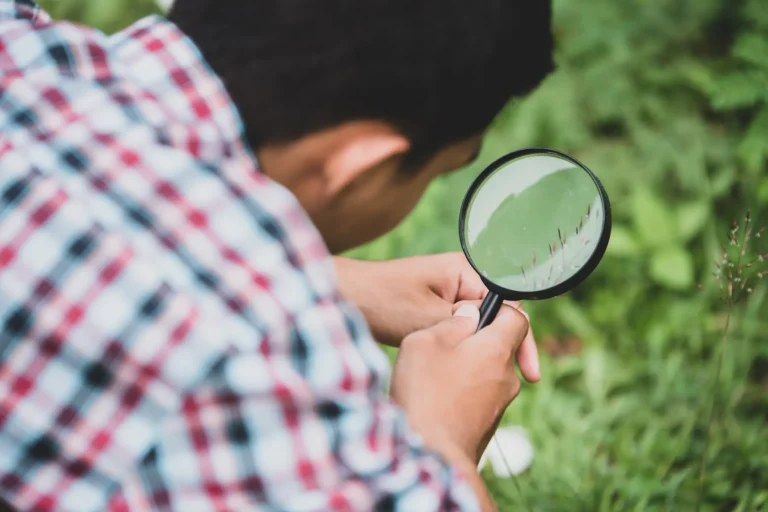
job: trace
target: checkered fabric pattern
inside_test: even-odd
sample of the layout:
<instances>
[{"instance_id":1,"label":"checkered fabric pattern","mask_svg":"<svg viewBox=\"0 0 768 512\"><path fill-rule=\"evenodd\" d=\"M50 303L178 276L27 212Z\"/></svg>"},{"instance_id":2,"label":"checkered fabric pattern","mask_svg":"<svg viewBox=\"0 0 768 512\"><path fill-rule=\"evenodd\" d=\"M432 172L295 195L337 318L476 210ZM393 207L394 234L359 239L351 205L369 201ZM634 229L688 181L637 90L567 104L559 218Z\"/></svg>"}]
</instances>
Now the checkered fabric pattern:
<instances>
[{"instance_id":1,"label":"checkered fabric pattern","mask_svg":"<svg viewBox=\"0 0 768 512\"><path fill-rule=\"evenodd\" d=\"M258 172L255 160L243 138L240 118L221 84L192 43L168 20L150 16L113 37L69 23L54 22L30 0L0 0L0 496L18 510L86 512L168 510L189 512L267 510L294 511L400 510L418 512L477 509L476 499L462 478L409 431L404 414L384 397L389 368L359 313L339 297L332 261L317 231L291 194Z\"/></svg>"}]
</instances>

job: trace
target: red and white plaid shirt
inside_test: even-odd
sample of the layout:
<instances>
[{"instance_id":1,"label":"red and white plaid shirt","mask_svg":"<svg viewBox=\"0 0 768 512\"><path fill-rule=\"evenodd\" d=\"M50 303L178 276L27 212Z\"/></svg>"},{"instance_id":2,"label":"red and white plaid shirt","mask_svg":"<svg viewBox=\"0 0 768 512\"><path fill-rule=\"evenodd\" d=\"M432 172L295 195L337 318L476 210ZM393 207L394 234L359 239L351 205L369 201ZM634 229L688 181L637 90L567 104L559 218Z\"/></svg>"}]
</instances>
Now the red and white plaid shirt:
<instances>
[{"instance_id":1,"label":"red and white plaid shirt","mask_svg":"<svg viewBox=\"0 0 768 512\"><path fill-rule=\"evenodd\" d=\"M113 37L69 23L55 23L29 0L0 0L0 497L18 510L87 512L92 511L175 510L187 512L267 510L293 511L392 510L415 512L477 509L476 498L457 473L410 432L403 412L384 397L389 368L359 313L339 297L331 257L318 233L291 193L259 173L253 156L243 140L241 120L225 90L191 41L163 17L148 17Z\"/></svg>"}]
</instances>

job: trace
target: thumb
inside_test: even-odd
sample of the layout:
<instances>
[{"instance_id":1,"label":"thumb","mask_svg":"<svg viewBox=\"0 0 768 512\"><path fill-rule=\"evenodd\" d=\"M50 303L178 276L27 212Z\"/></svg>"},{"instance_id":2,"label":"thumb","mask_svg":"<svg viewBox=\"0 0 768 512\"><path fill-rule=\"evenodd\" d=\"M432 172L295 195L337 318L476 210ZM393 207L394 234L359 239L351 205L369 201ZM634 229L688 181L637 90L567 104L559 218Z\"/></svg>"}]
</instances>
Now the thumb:
<instances>
[{"instance_id":1,"label":"thumb","mask_svg":"<svg viewBox=\"0 0 768 512\"><path fill-rule=\"evenodd\" d=\"M456 311L451 318L445 320L431 327L420 332L427 335L440 342L455 346L474 334L477 328L479 321L479 309L473 304L465 304Z\"/></svg>"},{"instance_id":2,"label":"thumb","mask_svg":"<svg viewBox=\"0 0 768 512\"><path fill-rule=\"evenodd\" d=\"M480 313L477 305L472 303L465 303L460 306L453 314L454 317L466 318L471 319L473 324L473 328L477 327L479 321Z\"/></svg>"},{"instance_id":3,"label":"thumb","mask_svg":"<svg viewBox=\"0 0 768 512\"><path fill-rule=\"evenodd\" d=\"M479 314L479 308L483 302L480 300L462 300L457 302L452 305L452 315L456 316L460 310L465 310L466 306L471 306L478 310L478 316Z\"/></svg>"}]
</instances>

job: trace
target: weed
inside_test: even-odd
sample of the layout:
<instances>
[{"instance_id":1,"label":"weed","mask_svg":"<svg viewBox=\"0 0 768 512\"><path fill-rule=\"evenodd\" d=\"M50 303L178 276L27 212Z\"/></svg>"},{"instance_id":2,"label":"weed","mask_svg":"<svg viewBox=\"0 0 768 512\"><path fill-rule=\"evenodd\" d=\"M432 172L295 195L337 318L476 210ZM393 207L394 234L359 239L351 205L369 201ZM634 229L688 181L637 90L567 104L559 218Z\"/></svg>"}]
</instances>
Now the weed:
<instances>
[{"instance_id":1,"label":"weed","mask_svg":"<svg viewBox=\"0 0 768 512\"><path fill-rule=\"evenodd\" d=\"M754 284L768 274L768 270L764 269L768 253L761 253L751 256L749 251L755 244L751 244L753 238L759 239L765 231L765 226L755 231L752 225L751 213L747 211L742 226L735 220L728 234L728 245L721 247L720 259L715 263L716 269L713 274L721 293L721 297L725 305L725 323L713 373L712 396L707 422L703 449L699 466L699 489L696 510L700 509L705 490L708 448L717 405L718 389L722 370L722 366L735 305L742 300L746 300L753 291Z\"/></svg>"}]
</instances>

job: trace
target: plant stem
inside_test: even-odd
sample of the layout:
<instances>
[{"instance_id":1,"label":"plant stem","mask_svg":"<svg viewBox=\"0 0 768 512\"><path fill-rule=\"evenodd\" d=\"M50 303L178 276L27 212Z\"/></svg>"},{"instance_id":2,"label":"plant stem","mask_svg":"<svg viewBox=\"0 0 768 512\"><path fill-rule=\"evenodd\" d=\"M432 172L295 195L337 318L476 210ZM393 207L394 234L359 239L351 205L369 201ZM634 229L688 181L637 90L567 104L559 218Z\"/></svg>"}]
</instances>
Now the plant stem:
<instances>
[{"instance_id":1,"label":"plant stem","mask_svg":"<svg viewBox=\"0 0 768 512\"><path fill-rule=\"evenodd\" d=\"M528 502L520 484L516 476L512 471L510 466L507 461L502 449L502 446L497 437L494 433L493 439L499 452L499 454L503 461L505 467L517 490L519 496L522 502L524 507L530 512L531 512L530 506Z\"/></svg>"},{"instance_id":2,"label":"plant stem","mask_svg":"<svg viewBox=\"0 0 768 512\"><path fill-rule=\"evenodd\" d=\"M699 512L703 500L706 471L706 460L714 417L717 401L717 387L720 379L730 323L733 311L734 301L729 298L725 325L720 346L720 352L717 361L712 390L712 400L708 417L703 450L700 463L699 478L699 492L695 511Z\"/></svg>"}]
</instances>

